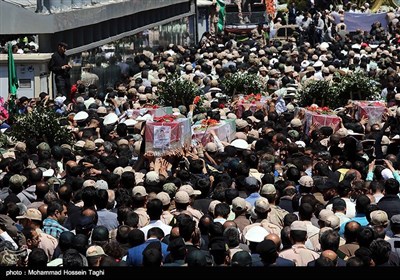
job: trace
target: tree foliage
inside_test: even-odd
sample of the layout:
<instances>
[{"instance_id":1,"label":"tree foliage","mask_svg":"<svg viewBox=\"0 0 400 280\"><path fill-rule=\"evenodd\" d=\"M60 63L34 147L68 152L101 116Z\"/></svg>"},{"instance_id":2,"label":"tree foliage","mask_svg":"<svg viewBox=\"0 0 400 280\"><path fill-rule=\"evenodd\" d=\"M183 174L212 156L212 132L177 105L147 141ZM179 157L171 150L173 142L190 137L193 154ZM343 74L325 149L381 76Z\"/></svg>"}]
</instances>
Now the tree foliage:
<instances>
[{"instance_id":1,"label":"tree foliage","mask_svg":"<svg viewBox=\"0 0 400 280\"><path fill-rule=\"evenodd\" d=\"M72 144L73 140L73 136L67 127L60 124L60 120L62 117L58 115L52 109L39 106L33 109L33 111L25 115L17 116L9 135L19 141L25 141L29 139L35 139L38 143L43 142L47 142L50 146L59 145L65 143Z\"/></svg>"},{"instance_id":2,"label":"tree foliage","mask_svg":"<svg viewBox=\"0 0 400 280\"><path fill-rule=\"evenodd\" d=\"M297 98L299 101L300 106L305 107L309 106L314 103L321 107L326 106L333 108L344 107L348 102L348 100L380 100L380 88L378 82L366 76L363 72L358 71L348 75L340 75L337 72L331 81L308 81L298 93Z\"/></svg>"},{"instance_id":3,"label":"tree foliage","mask_svg":"<svg viewBox=\"0 0 400 280\"><path fill-rule=\"evenodd\" d=\"M227 77L222 81L222 85L225 90L225 94L232 96L236 94L243 94L245 95L253 93L255 94L260 93L264 90L264 88L259 76L253 74L238 72Z\"/></svg>"},{"instance_id":4,"label":"tree foliage","mask_svg":"<svg viewBox=\"0 0 400 280\"><path fill-rule=\"evenodd\" d=\"M184 105L188 108L189 105L193 103L194 96L199 96L201 92L200 88L193 82L183 78L176 74L169 74L164 82L160 83L157 91L159 104L163 106L171 106L176 108L180 105Z\"/></svg>"}]
</instances>

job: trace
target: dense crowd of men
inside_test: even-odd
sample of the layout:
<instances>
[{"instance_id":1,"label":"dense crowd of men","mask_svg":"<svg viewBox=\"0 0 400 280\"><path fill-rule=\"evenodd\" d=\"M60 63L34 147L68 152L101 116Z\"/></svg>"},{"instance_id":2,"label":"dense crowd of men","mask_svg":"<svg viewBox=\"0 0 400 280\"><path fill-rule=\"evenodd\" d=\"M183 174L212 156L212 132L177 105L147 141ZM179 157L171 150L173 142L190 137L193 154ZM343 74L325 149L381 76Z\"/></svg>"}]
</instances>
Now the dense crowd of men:
<instances>
[{"instance_id":1,"label":"dense crowd of men","mask_svg":"<svg viewBox=\"0 0 400 280\"><path fill-rule=\"evenodd\" d=\"M396 12L388 12L388 27L376 22L370 30L347 31L343 20L337 25L328 10L311 9L294 18L289 12L289 19L298 24L298 34L286 41L275 40L261 28L253 29L246 40L238 40L234 34L204 34L197 46L168 45L151 51L143 50L125 59L117 54L108 58L93 56L69 92L50 98L46 92L41 93L39 99L19 98L18 114L23 117L39 106L51 108L65 120L62 124L69 128L74 142L52 145L32 139L16 141L9 137L0 160L0 265L21 267L198 266L399 266L400 210L399 184L400 100L398 68L400 25ZM159 88L172 73L192 82L201 90L201 104L193 102L172 108L173 118L186 118L193 125L208 119L221 123L231 121L235 127L234 138L226 140L211 127L206 130L207 137L175 149L166 150L160 157L146 147L149 135L146 123L155 119L150 109L159 109ZM331 80L336 75L350 75L360 71L381 85L379 95L386 108L380 118L371 123L369 116L359 117L360 108L352 102L334 111L341 120L338 128L315 123L306 129L306 110L297 103L298 92L310 81ZM231 96L225 92L224 79L237 72L256 74L263 85L263 102L246 104L240 96ZM5 135L12 125L4 117L3 127ZM315 32L308 32L315 22Z\"/></svg>"}]
</instances>

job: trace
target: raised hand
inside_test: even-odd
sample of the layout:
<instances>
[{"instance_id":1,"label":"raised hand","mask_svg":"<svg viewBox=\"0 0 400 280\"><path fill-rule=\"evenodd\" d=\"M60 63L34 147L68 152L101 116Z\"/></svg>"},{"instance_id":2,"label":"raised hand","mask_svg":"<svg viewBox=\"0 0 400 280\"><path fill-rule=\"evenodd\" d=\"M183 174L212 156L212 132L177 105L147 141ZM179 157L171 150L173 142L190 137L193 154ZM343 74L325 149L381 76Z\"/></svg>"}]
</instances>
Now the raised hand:
<instances>
[{"instance_id":1,"label":"raised hand","mask_svg":"<svg viewBox=\"0 0 400 280\"><path fill-rule=\"evenodd\" d=\"M371 172L373 172L375 167L375 159L372 161L371 162L368 167L368 171Z\"/></svg>"},{"instance_id":2,"label":"raised hand","mask_svg":"<svg viewBox=\"0 0 400 280\"><path fill-rule=\"evenodd\" d=\"M368 116L364 115L361 117L360 124L364 125L367 124L369 119L368 120Z\"/></svg>"}]
</instances>

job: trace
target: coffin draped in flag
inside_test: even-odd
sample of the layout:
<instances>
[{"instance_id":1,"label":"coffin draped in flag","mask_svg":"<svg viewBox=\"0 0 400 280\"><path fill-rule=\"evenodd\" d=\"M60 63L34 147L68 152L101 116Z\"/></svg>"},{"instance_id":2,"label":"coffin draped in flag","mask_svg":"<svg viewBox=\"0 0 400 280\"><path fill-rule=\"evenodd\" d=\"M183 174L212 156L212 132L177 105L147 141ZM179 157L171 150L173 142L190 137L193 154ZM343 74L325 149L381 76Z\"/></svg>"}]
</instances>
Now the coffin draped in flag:
<instances>
[{"instance_id":1,"label":"coffin draped in flag","mask_svg":"<svg viewBox=\"0 0 400 280\"><path fill-rule=\"evenodd\" d=\"M363 116L367 116L369 125L372 125L376 123L381 123L382 121L382 117L386 109L386 103L382 101L370 101L361 100L352 102L359 107L356 115L356 118L360 121Z\"/></svg>"},{"instance_id":2,"label":"coffin draped in flag","mask_svg":"<svg viewBox=\"0 0 400 280\"><path fill-rule=\"evenodd\" d=\"M319 113L306 110L305 115L305 121L306 119L305 126L305 133L308 134L311 126L312 124L316 124L317 129L323 126L329 126L333 128L334 132L338 130L340 126L340 124L341 118L334 114L321 114Z\"/></svg>"},{"instance_id":3,"label":"coffin draped in flag","mask_svg":"<svg viewBox=\"0 0 400 280\"><path fill-rule=\"evenodd\" d=\"M191 142L191 126L189 118L176 118L171 115L167 115L159 118L154 118L155 121L147 121L145 131L145 151L146 153L150 152L154 153L154 156L165 156L174 151L183 149L186 146L190 146Z\"/></svg>"},{"instance_id":4,"label":"coffin draped in flag","mask_svg":"<svg viewBox=\"0 0 400 280\"><path fill-rule=\"evenodd\" d=\"M210 133L211 130L215 131L215 133L221 141L230 142L235 139L236 128L235 119L226 119L228 120L223 120L212 125L203 124L201 120L192 126L192 138L197 140L205 146L207 143L212 141L212 137Z\"/></svg>"}]
</instances>

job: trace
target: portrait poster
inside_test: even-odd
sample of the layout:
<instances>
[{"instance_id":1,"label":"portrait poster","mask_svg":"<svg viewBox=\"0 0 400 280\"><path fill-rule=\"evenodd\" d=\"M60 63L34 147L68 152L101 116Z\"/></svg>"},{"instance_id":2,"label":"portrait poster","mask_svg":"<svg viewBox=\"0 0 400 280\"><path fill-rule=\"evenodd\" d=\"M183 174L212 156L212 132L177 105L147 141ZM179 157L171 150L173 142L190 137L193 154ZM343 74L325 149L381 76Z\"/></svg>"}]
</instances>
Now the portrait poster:
<instances>
[{"instance_id":1,"label":"portrait poster","mask_svg":"<svg viewBox=\"0 0 400 280\"><path fill-rule=\"evenodd\" d=\"M154 148L163 149L169 148L171 140L171 127L169 126L154 126L154 139L153 146Z\"/></svg>"}]
</instances>

